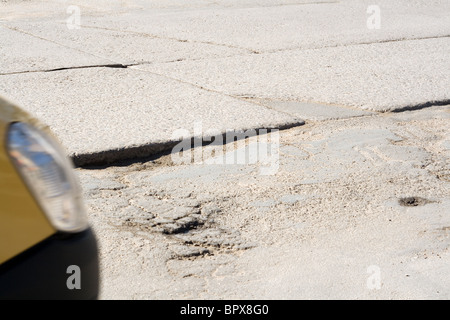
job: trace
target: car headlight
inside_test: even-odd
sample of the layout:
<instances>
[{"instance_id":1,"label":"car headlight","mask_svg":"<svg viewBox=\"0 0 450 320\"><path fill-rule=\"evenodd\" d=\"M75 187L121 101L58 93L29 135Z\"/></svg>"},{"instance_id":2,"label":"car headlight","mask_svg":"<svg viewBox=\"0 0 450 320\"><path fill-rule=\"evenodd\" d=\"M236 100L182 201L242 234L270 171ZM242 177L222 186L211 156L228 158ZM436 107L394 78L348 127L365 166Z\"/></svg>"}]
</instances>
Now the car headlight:
<instances>
[{"instance_id":1,"label":"car headlight","mask_svg":"<svg viewBox=\"0 0 450 320\"><path fill-rule=\"evenodd\" d=\"M28 124L19 122L10 125L7 137L7 149L13 163L49 220L55 229L66 232L78 232L87 228L88 224L82 199L79 184L74 174L72 165L65 155L60 146L52 137Z\"/></svg>"}]
</instances>

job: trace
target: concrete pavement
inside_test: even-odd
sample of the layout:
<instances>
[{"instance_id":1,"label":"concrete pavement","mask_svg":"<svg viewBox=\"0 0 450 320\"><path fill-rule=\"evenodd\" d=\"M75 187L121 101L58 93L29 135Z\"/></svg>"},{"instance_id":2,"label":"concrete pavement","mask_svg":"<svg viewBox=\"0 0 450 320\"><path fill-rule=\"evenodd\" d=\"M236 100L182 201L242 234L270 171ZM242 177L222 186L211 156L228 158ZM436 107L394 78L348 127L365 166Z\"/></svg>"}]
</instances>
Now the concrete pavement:
<instances>
[{"instance_id":1,"label":"concrete pavement","mask_svg":"<svg viewBox=\"0 0 450 320\"><path fill-rule=\"evenodd\" d=\"M105 1L6 1L0 2L0 92L48 123L77 164L90 219L99 239L102 269L102 299L118 299L446 299L450 298L449 249L450 202L449 175L450 1L391 1L225 0L213 1L154 0ZM283 128L274 144L247 139L241 144L226 144L211 152L210 146L197 147L187 163L176 163L176 153L149 159L148 157L171 149L180 141L180 128L189 137L213 129L222 134L228 129L245 129ZM269 175L260 174L268 163L250 162L251 151L259 150L269 146L274 171ZM245 163L228 162L249 151ZM110 167L89 167L93 164L106 164Z\"/></svg>"},{"instance_id":2,"label":"concrete pavement","mask_svg":"<svg viewBox=\"0 0 450 320\"><path fill-rule=\"evenodd\" d=\"M405 112L323 121L282 131L279 143L279 167L275 175L260 175L261 163L214 165L206 163L174 164L170 155L155 160L124 167L112 167L102 170L79 170L92 223L99 237L103 275L101 299L443 299L450 299L449 247L450 203L449 131L450 109L446 106ZM237 148L225 153L224 158L241 151Z\"/></svg>"},{"instance_id":3,"label":"concrete pavement","mask_svg":"<svg viewBox=\"0 0 450 320\"><path fill-rule=\"evenodd\" d=\"M205 128L226 129L269 127L286 127L302 124L301 119L314 120L333 118L335 114L355 116L367 113L361 111L349 112L352 108L374 111L412 109L448 103L450 26L448 1L437 1L431 6L421 0L412 4L408 1L377 1L381 25L373 25L371 1L263 1L196 1L187 3L183 1L136 1L110 2L66 1L1 2L0 29L2 62L0 66L0 92L37 115L52 127L78 165L119 160L152 154L170 146L171 133L180 128L191 130L194 121L204 121ZM125 80L126 86L117 85ZM124 69L105 70L111 67Z\"/></svg>"},{"instance_id":4,"label":"concrete pavement","mask_svg":"<svg viewBox=\"0 0 450 320\"><path fill-rule=\"evenodd\" d=\"M177 129L187 130L193 137L196 124L202 126L202 133L212 129L224 132L228 129L252 129L276 127L290 127L304 122L289 115L222 94L200 89L192 85L143 71L118 68L87 68L44 73L27 73L8 76L7 86L14 89L13 93L21 105L25 106L50 126L74 159L77 165L97 164L148 156L172 148L177 140L185 138L176 134Z\"/></svg>"},{"instance_id":5,"label":"concrete pavement","mask_svg":"<svg viewBox=\"0 0 450 320\"><path fill-rule=\"evenodd\" d=\"M447 54L450 50L450 37L441 39L407 40L390 43L380 43L307 50L292 50L237 58L220 58L206 61L182 62L163 64L140 65L133 68L148 70L200 85L206 88L236 96L242 95L262 99L307 102L319 102L357 107L365 110L388 111L416 108L428 103L439 103L448 104L448 85L450 81L450 59Z\"/></svg>"}]
</instances>

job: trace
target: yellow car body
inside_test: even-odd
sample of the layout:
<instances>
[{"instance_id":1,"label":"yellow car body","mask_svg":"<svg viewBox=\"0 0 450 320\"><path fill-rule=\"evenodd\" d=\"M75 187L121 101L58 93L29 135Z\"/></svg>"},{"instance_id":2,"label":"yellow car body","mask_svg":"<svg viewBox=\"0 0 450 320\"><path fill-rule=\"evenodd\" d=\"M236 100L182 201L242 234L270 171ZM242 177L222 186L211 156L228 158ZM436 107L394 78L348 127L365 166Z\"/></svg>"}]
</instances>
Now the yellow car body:
<instances>
[{"instance_id":1,"label":"yellow car body","mask_svg":"<svg viewBox=\"0 0 450 320\"><path fill-rule=\"evenodd\" d=\"M0 265L39 242L47 238L56 232L47 219L20 176L13 166L6 151L5 143L6 139L5 134L10 123L17 122L30 122L44 130L45 128L27 114L5 100L0 98L0 202L1 206L0 223Z\"/></svg>"},{"instance_id":2,"label":"yellow car body","mask_svg":"<svg viewBox=\"0 0 450 320\"><path fill-rule=\"evenodd\" d=\"M15 123L24 123L33 127L51 137L49 128L10 102L0 97L0 299L96 299L98 295L99 281L99 268L97 248L95 237L92 231L88 226L80 232L66 233L54 227L42 206L37 200L29 186L12 161L11 151L8 152L7 141L8 128ZM80 285L76 286L70 286L71 276L75 266L81 272Z\"/></svg>"}]
</instances>

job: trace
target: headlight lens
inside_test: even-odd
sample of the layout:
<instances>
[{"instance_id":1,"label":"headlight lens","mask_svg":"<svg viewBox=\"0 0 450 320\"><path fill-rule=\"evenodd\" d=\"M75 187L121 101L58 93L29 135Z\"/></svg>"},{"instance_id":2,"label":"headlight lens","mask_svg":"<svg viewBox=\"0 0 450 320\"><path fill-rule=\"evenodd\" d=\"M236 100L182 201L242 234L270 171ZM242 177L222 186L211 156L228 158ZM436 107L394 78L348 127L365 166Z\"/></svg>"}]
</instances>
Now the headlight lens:
<instances>
[{"instance_id":1,"label":"headlight lens","mask_svg":"<svg viewBox=\"0 0 450 320\"><path fill-rule=\"evenodd\" d=\"M30 125L18 122L10 125L7 140L8 152L16 168L19 172L51 223L57 230L67 232L80 232L88 227L87 219L82 200L79 184L73 172L73 167L58 144L54 139Z\"/></svg>"}]
</instances>

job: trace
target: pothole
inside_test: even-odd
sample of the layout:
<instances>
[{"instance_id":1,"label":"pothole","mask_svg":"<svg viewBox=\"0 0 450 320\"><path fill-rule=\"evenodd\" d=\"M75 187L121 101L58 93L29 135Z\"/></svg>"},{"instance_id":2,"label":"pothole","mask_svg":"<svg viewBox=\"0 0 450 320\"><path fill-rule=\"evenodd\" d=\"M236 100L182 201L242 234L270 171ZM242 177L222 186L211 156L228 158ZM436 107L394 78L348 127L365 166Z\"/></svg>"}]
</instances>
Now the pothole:
<instances>
[{"instance_id":1,"label":"pothole","mask_svg":"<svg viewBox=\"0 0 450 320\"><path fill-rule=\"evenodd\" d=\"M414 197L410 197L400 198L398 202L402 206L412 207L421 206L432 202L434 202L427 199L420 197L412 196Z\"/></svg>"}]
</instances>

